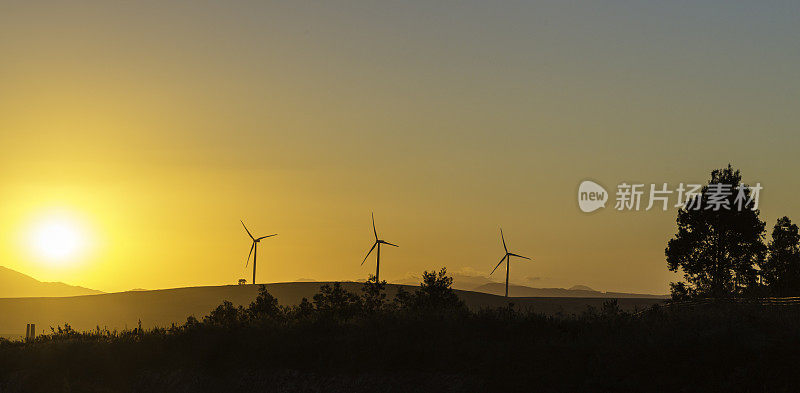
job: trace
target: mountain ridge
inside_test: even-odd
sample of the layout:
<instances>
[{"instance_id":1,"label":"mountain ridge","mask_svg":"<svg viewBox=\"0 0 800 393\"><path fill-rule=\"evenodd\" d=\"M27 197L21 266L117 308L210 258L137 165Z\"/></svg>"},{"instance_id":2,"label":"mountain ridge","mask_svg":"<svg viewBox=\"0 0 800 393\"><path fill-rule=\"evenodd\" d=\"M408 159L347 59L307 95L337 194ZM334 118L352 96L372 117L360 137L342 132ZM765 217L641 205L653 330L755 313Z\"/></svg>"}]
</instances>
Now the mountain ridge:
<instances>
[{"instance_id":1,"label":"mountain ridge","mask_svg":"<svg viewBox=\"0 0 800 393\"><path fill-rule=\"evenodd\" d=\"M585 285L575 285L569 288L541 288L518 284L509 283L509 296L516 297L568 297L581 298L585 297L596 298L618 297L623 298L645 298L662 299L669 298L669 295L628 293L624 292L602 291L596 290ZM449 273L453 280L453 289L479 292L496 295L505 295L505 283L492 280L486 276L475 274L465 274L458 272ZM391 282L393 283L407 285L418 285L422 279L416 276L407 276Z\"/></svg>"},{"instance_id":2,"label":"mountain ridge","mask_svg":"<svg viewBox=\"0 0 800 393\"><path fill-rule=\"evenodd\" d=\"M60 282L44 282L27 275L6 267L0 265L0 298L48 297L59 297L102 294L105 292L79 286L75 286Z\"/></svg>"},{"instance_id":3,"label":"mountain ridge","mask_svg":"<svg viewBox=\"0 0 800 393\"><path fill-rule=\"evenodd\" d=\"M561 288L535 288L521 285L509 284L509 296L516 297L563 297L586 298L640 298L663 299L669 298L669 295L639 294L635 293L613 292L606 292L598 291L582 285L576 285L569 289ZM504 295L505 291L505 283L488 283L472 289L473 291L497 295Z\"/></svg>"}]
</instances>

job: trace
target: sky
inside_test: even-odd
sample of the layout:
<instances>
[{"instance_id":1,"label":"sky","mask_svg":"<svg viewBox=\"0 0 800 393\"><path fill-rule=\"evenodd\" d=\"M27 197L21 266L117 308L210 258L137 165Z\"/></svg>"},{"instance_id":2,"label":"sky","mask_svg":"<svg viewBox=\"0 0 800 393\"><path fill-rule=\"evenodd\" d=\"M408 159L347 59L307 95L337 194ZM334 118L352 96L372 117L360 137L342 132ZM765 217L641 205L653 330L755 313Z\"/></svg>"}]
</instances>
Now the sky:
<instances>
[{"instance_id":1,"label":"sky","mask_svg":"<svg viewBox=\"0 0 800 393\"><path fill-rule=\"evenodd\" d=\"M587 215L577 207L577 190L581 180L592 179L614 194L617 183L706 183L711 170L731 164L742 171L745 182L762 184L760 208L769 229L781 215L800 220L796 196L800 190L798 140L800 77L800 3L789 1L467 1L347 2L67 1L33 2L11 0L0 4L0 264L45 281L61 281L105 291L233 284L253 274L244 268L250 241L239 223L240 218L257 234L279 233L259 246L258 281L355 280L374 272L374 259L359 265L373 241L370 214L374 212L380 236L401 247L382 250L381 277L392 281L444 266L451 272L487 275L503 254L499 233L501 225L511 250L534 259L511 263L511 282L538 287L568 287L579 284L602 290L664 294L679 276L667 270L663 248L676 231L674 210L615 211L613 197L606 208ZM80 244L60 259L48 254L36 240L42 231L72 235Z\"/></svg>"}]
</instances>

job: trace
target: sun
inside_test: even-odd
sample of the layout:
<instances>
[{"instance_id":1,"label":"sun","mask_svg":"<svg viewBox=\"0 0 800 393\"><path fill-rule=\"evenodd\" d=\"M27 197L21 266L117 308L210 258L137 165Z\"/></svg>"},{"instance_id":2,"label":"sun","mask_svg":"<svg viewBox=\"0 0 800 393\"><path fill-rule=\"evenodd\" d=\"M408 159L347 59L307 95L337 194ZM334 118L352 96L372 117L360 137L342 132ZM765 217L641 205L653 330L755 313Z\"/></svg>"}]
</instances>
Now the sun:
<instances>
[{"instance_id":1,"label":"sun","mask_svg":"<svg viewBox=\"0 0 800 393\"><path fill-rule=\"evenodd\" d=\"M42 218L33 224L29 232L28 241L31 252L42 261L52 265L61 265L74 262L83 255L87 248L88 240L86 231L80 221L68 216L59 215Z\"/></svg>"}]
</instances>

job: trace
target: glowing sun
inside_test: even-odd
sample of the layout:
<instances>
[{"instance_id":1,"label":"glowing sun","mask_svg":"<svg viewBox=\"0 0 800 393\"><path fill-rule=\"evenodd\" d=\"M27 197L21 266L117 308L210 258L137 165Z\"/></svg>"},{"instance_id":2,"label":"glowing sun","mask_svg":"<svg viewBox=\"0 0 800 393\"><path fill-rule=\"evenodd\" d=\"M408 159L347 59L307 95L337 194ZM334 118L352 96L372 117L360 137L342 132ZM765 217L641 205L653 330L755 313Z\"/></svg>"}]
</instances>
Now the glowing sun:
<instances>
[{"instance_id":1,"label":"glowing sun","mask_svg":"<svg viewBox=\"0 0 800 393\"><path fill-rule=\"evenodd\" d=\"M72 218L55 216L57 217L44 217L31 227L28 244L33 254L43 260L52 264L61 264L74 261L83 254L87 247L88 240L86 231L78 221Z\"/></svg>"}]
</instances>

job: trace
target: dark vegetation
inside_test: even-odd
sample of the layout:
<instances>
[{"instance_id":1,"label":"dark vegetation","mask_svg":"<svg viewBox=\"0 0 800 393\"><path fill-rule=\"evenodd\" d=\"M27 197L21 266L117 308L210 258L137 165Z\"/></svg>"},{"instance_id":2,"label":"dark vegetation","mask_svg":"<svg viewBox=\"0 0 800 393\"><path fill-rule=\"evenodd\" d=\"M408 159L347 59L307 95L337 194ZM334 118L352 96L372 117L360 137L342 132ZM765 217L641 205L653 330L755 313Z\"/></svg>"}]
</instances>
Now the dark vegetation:
<instances>
[{"instance_id":1,"label":"dark vegetation","mask_svg":"<svg viewBox=\"0 0 800 393\"><path fill-rule=\"evenodd\" d=\"M797 226L787 217L779 218L773 228L770 241L766 243L766 229L749 188L742 181L741 172L729 167L712 171L708 185L703 187L702 194L689 198L688 204L679 210L677 217L678 233L669 241L665 251L668 267L672 271L682 271L686 282L671 283L671 293L674 300L689 300L701 298L734 298L739 297L800 296L800 237ZM713 198L713 194L722 195L716 185L727 188L727 196L721 199ZM710 192L710 187L715 187L715 192Z\"/></svg>"},{"instance_id":2,"label":"dark vegetation","mask_svg":"<svg viewBox=\"0 0 800 393\"><path fill-rule=\"evenodd\" d=\"M548 316L506 308L470 312L451 290L452 279L443 270L425 273L419 289L388 299L383 291L385 283L370 279L359 294L347 292L338 284L324 286L316 296L292 307L282 307L263 287L254 302L242 308L225 301L201 320L190 317L184 325L148 330L105 331L75 332L68 324L27 343L0 340L0 392L215 391L376 391L399 392L424 391L770 391L792 391L795 380L794 366L800 359L800 309L721 304L687 307L660 306L634 313L623 312L612 299L599 309L588 309L580 315Z\"/></svg>"}]
</instances>

